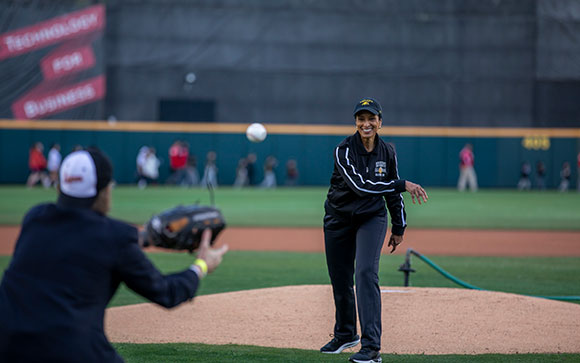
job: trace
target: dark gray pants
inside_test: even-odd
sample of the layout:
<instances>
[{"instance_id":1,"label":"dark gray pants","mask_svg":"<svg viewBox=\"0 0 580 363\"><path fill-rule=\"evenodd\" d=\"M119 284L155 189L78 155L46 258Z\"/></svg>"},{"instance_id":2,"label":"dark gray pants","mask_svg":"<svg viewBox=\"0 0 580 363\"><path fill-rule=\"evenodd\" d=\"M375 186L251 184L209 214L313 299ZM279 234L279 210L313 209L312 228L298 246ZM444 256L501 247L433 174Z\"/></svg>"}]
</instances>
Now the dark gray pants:
<instances>
[{"instance_id":1,"label":"dark gray pants","mask_svg":"<svg viewBox=\"0 0 580 363\"><path fill-rule=\"evenodd\" d=\"M382 329L381 322L381 296L378 277L380 253L385 239L387 226L387 213L358 219L338 217L334 215L326 214L324 220L325 247L327 264L332 285L336 311L334 332L335 338L346 339L353 337L356 333L356 311L353 274L356 280L356 299L358 303L358 312L361 324L361 345L365 347L380 350L380 341Z\"/></svg>"}]
</instances>

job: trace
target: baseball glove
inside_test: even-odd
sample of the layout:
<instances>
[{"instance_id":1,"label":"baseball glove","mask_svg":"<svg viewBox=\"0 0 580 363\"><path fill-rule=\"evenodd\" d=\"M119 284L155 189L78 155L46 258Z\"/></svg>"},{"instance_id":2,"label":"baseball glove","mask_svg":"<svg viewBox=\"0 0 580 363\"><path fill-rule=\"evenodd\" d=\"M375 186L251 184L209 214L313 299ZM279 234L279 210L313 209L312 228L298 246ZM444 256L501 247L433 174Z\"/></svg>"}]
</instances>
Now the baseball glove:
<instances>
[{"instance_id":1,"label":"baseball glove","mask_svg":"<svg viewBox=\"0 0 580 363\"><path fill-rule=\"evenodd\" d=\"M192 253L199 247L203 230L208 229L212 231L211 245L212 246L218 234L225 228L226 224L222 214L219 209L207 206L192 205L188 206L178 206L164 211L159 214L152 217L147 223L143 231L143 244L145 247L151 245L164 248L176 250L187 250Z\"/></svg>"}]
</instances>

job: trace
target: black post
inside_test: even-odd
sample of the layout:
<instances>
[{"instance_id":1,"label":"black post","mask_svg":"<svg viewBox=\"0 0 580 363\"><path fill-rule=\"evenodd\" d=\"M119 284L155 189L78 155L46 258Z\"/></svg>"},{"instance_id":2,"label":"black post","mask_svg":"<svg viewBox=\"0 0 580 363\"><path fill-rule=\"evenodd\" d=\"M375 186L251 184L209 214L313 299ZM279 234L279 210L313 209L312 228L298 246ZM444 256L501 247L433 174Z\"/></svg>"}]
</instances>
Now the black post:
<instances>
[{"instance_id":1,"label":"black post","mask_svg":"<svg viewBox=\"0 0 580 363\"><path fill-rule=\"evenodd\" d=\"M412 249L408 248L406 252L405 263L401 264L398 270L403 272L404 274L404 286L407 287L409 286L409 276L411 272L415 272L415 270L411 268L411 261L410 263Z\"/></svg>"}]
</instances>

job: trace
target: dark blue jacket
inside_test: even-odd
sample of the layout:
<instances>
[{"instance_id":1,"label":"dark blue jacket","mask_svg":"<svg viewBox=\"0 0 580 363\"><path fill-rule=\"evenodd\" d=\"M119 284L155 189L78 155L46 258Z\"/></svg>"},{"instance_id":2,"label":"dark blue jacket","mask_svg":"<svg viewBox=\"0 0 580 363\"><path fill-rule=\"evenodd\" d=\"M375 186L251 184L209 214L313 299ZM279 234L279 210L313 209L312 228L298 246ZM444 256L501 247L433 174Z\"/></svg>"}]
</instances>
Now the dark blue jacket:
<instances>
[{"instance_id":1,"label":"dark blue jacket","mask_svg":"<svg viewBox=\"0 0 580 363\"><path fill-rule=\"evenodd\" d=\"M5 272L0 287L0 362L122 362L121 357L117 355L104 334L103 323L105 309L121 282L125 283L129 288L148 299L165 307L172 307L194 297L199 281L196 273L189 269L179 273L163 276L153 265L139 247L137 228L87 209L63 207L55 204L42 204L31 209L25 217L10 265Z\"/></svg>"},{"instance_id":2,"label":"dark blue jacket","mask_svg":"<svg viewBox=\"0 0 580 363\"><path fill-rule=\"evenodd\" d=\"M377 135L375 141L375 147L370 153L365 149L358 132L343 140L334 150L334 169L331 177L330 186L325 204L325 211L331 214L353 216L361 216L385 214L385 200L391 216L392 234L403 235L407 224L402 194L405 190L405 180L399 179L396 154L392 145L386 143Z\"/></svg>"}]
</instances>

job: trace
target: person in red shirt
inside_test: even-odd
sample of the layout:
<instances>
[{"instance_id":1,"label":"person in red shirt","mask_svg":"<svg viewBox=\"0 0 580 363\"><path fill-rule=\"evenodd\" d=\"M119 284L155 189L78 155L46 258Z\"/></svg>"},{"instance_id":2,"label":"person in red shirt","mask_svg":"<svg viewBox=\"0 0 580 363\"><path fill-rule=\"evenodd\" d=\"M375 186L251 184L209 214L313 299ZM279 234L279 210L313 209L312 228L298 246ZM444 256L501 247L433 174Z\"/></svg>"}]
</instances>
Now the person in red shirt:
<instances>
[{"instance_id":1,"label":"person in red shirt","mask_svg":"<svg viewBox=\"0 0 580 363\"><path fill-rule=\"evenodd\" d=\"M169 184L182 184L186 175L186 171L189 154L189 150L188 145L181 141L177 140L172 144L169 150L169 158L170 164L171 174L167 182Z\"/></svg>"},{"instance_id":2,"label":"person in red shirt","mask_svg":"<svg viewBox=\"0 0 580 363\"><path fill-rule=\"evenodd\" d=\"M477 191L478 187L477 181L477 177L474 168L474 161L473 146L468 142L459 153L460 163L459 170L460 168L460 173L458 183L458 191L464 191L467 183L469 186L471 191Z\"/></svg>"},{"instance_id":3,"label":"person in red shirt","mask_svg":"<svg viewBox=\"0 0 580 363\"><path fill-rule=\"evenodd\" d=\"M28 177L26 185L30 188L37 184L40 180L44 187L48 188L50 185L50 180L48 175L46 171L47 165L47 161L43 153L44 147L41 142L36 142L31 148L29 152L29 158L28 163L30 171L30 175Z\"/></svg>"}]
</instances>

